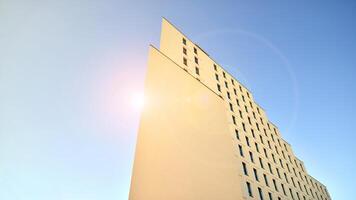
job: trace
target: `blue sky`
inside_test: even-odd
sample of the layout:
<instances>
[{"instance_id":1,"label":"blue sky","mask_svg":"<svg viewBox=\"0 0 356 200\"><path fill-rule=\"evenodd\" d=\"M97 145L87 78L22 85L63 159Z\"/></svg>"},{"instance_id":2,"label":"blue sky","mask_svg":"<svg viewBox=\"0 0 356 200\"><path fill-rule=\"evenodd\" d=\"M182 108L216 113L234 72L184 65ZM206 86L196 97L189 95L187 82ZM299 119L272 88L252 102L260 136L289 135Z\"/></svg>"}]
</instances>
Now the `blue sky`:
<instances>
[{"instance_id":1,"label":"blue sky","mask_svg":"<svg viewBox=\"0 0 356 200\"><path fill-rule=\"evenodd\" d=\"M356 123L355 113L356 91L356 3L352 1L162 1L138 1L90 0L34 1L2 0L0 6L0 199L9 200L58 200L127 199L139 116L139 111L131 105L131 97L142 91L149 43L159 46L161 17L165 16L251 90L256 100L266 111L270 120L278 126L285 139L292 145L297 156L304 161L308 172L326 185L334 200L354 199L356 151L354 127Z\"/></svg>"}]
</instances>

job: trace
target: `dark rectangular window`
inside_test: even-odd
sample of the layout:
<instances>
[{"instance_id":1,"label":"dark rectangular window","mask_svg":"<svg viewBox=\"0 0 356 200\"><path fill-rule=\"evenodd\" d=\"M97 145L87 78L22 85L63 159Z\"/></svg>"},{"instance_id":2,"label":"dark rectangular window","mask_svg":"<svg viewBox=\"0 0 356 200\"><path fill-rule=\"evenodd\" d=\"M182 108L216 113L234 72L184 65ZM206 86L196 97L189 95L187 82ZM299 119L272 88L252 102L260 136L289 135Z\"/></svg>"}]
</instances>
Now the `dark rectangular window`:
<instances>
[{"instance_id":1,"label":"dark rectangular window","mask_svg":"<svg viewBox=\"0 0 356 200\"><path fill-rule=\"evenodd\" d=\"M249 153L251 162L254 163L253 153L250 151Z\"/></svg>"},{"instance_id":2,"label":"dark rectangular window","mask_svg":"<svg viewBox=\"0 0 356 200\"><path fill-rule=\"evenodd\" d=\"M183 52L186 56L187 55L187 51L186 48L183 47Z\"/></svg>"},{"instance_id":3,"label":"dark rectangular window","mask_svg":"<svg viewBox=\"0 0 356 200\"><path fill-rule=\"evenodd\" d=\"M273 200L272 195L269 191L268 196L269 196L269 200Z\"/></svg>"},{"instance_id":4,"label":"dark rectangular window","mask_svg":"<svg viewBox=\"0 0 356 200\"><path fill-rule=\"evenodd\" d=\"M200 72L199 73L199 68L197 67L195 67L195 71L198 76Z\"/></svg>"},{"instance_id":5,"label":"dark rectangular window","mask_svg":"<svg viewBox=\"0 0 356 200\"><path fill-rule=\"evenodd\" d=\"M238 145L239 147L240 156L244 157L243 150L242 146L240 145Z\"/></svg>"},{"instance_id":6,"label":"dark rectangular window","mask_svg":"<svg viewBox=\"0 0 356 200\"><path fill-rule=\"evenodd\" d=\"M183 61L184 65L188 66L187 65L187 60L184 56Z\"/></svg>"},{"instance_id":7,"label":"dark rectangular window","mask_svg":"<svg viewBox=\"0 0 356 200\"><path fill-rule=\"evenodd\" d=\"M197 48L194 47L194 53L197 54Z\"/></svg>"},{"instance_id":8,"label":"dark rectangular window","mask_svg":"<svg viewBox=\"0 0 356 200\"><path fill-rule=\"evenodd\" d=\"M233 106L231 103L229 103L230 109L232 112L234 111Z\"/></svg>"},{"instance_id":9,"label":"dark rectangular window","mask_svg":"<svg viewBox=\"0 0 356 200\"><path fill-rule=\"evenodd\" d=\"M263 174L264 179L266 186L269 186L268 179L267 180L267 175L265 174Z\"/></svg>"},{"instance_id":10,"label":"dark rectangular window","mask_svg":"<svg viewBox=\"0 0 356 200\"><path fill-rule=\"evenodd\" d=\"M237 129L235 129L236 138L239 140L240 140L239 133Z\"/></svg>"},{"instance_id":11,"label":"dark rectangular window","mask_svg":"<svg viewBox=\"0 0 356 200\"><path fill-rule=\"evenodd\" d=\"M218 74L215 74L215 78L218 82L219 81L219 77Z\"/></svg>"},{"instance_id":12,"label":"dark rectangular window","mask_svg":"<svg viewBox=\"0 0 356 200\"><path fill-rule=\"evenodd\" d=\"M217 88L219 92L221 92L221 88L219 84L217 84Z\"/></svg>"},{"instance_id":13,"label":"dark rectangular window","mask_svg":"<svg viewBox=\"0 0 356 200\"><path fill-rule=\"evenodd\" d=\"M198 58L196 57L194 57L195 63L198 64L200 64L198 62Z\"/></svg>"},{"instance_id":14,"label":"dark rectangular window","mask_svg":"<svg viewBox=\"0 0 356 200\"><path fill-rule=\"evenodd\" d=\"M263 200L263 194L262 189L258 187L259 195L260 200Z\"/></svg>"},{"instance_id":15,"label":"dark rectangular window","mask_svg":"<svg viewBox=\"0 0 356 200\"><path fill-rule=\"evenodd\" d=\"M263 163L262 158L259 158L260 165L263 170L264 168L264 167Z\"/></svg>"},{"instance_id":16,"label":"dark rectangular window","mask_svg":"<svg viewBox=\"0 0 356 200\"><path fill-rule=\"evenodd\" d=\"M226 78L226 74L227 73L223 72L223 77Z\"/></svg>"},{"instance_id":17,"label":"dark rectangular window","mask_svg":"<svg viewBox=\"0 0 356 200\"><path fill-rule=\"evenodd\" d=\"M243 162L242 163L244 175L248 176L248 173L246 164Z\"/></svg>"},{"instance_id":18,"label":"dark rectangular window","mask_svg":"<svg viewBox=\"0 0 356 200\"><path fill-rule=\"evenodd\" d=\"M276 182L275 178L274 180L273 178L273 184L276 191L278 192L278 188Z\"/></svg>"},{"instance_id":19,"label":"dark rectangular window","mask_svg":"<svg viewBox=\"0 0 356 200\"><path fill-rule=\"evenodd\" d=\"M234 83L234 80L232 78L231 81L232 85L236 85Z\"/></svg>"},{"instance_id":20,"label":"dark rectangular window","mask_svg":"<svg viewBox=\"0 0 356 200\"><path fill-rule=\"evenodd\" d=\"M251 146L250 145L249 139L246 135L245 138L247 146Z\"/></svg>"},{"instance_id":21,"label":"dark rectangular window","mask_svg":"<svg viewBox=\"0 0 356 200\"><path fill-rule=\"evenodd\" d=\"M247 190L249 196L252 197L253 197L252 189L251 188L251 184L248 182L246 182Z\"/></svg>"},{"instance_id":22,"label":"dark rectangular window","mask_svg":"<svg viewBox=\"0 0 356 200\"><path fill-rule=\"evenodd\" d=\"M256 181L259 181L257 170L254 168L253 167L254 176Z\"/></svg>"},{"instance_id":23,"label":"dark rectangular window","mask_svg":"<svg viewBox=\"0 0 356 200\"><path fill-rule=\"evenodd\" d=\"M217 67L214 63L213 67L214 65L214 70L217 71Z\"/></svg>"},{"instance_id":24,"label":"dark rectangular window","mask_svg":"<svg viewBox=\"0 0 356 200\"><path fill-rule=\"evenodd\" d=\"M186 44L186 39L184 38L183 37L182 41L185 46Z\"/></svg>"},{"instance_id":25,"label":"dark rectangular window","mask_svg":"<svg viewBox=\"0 0 356 200\"><path fill-rule=\"evenodd\" d=\"M236 120L235 116L232 116L233 123L236 125Z\"/></svg>"},{"instance_id":26,"label":"dark rectangular window","mask_svg":"<svg viewBox=\"0 0 356 200\"><path fill-rule=\"evenodd\" d=\"M242 122L243 130L246 132L245 124L243 123Z\"/></svg>"}]
</instances>

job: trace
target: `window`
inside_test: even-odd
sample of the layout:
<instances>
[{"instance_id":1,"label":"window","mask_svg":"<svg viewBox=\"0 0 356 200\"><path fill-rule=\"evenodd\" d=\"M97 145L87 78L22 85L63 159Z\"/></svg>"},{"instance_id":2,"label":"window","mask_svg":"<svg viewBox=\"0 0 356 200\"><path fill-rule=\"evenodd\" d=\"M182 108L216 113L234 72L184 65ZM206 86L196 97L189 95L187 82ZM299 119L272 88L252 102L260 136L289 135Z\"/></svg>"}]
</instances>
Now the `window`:
<instances>
[{"instance_id":1,"label":"window","mask_svg":"<svg viewBox=\"0 0 356 200\"><path fill-rule=\"evenodd\" d=\"M242 164L244 175L248 176L248 173L246 165L243 161Z\"/></svg>"},{"instance_id":2,"label":"window","mask_svg":"<svg viewBox=\"0 0 356 200\"><path fill-rule=\"evenodd\" d=\"M273 173L272 168L270 163L268 163L269 170L272 175Z\"/></svg>"},{"instance_id":3,"label":"window","mask_svg":"<svg viewBox=\"0 0 356 200\"><path fill-rule=\"evenodd\" d=\"M267 180L267 175L265 174L263 174L264 179L266 186L269 186L268 179Z\"/></svg>"},{"instance_id":4,"label":"window","mask_svg":"<svg viewBox=\"0 0 356 200\"><path fill-rule=\"evenodd\" d=\"M254 176L256 181L259 181L257 170L254 168L253 167Z\"/></svg>"},{"instance_id":5,"label":"window","mask_svg":"<svg viewBox=\"0 0 356 200\"><path fill-rule=\"evenodd\" d=\"M249 139L246 135L245 138L247 146L251 147L250 146L250 144Z\"/></svg>"},{"instance_id":6,"label":"window","mask_svg":"<svg viewBox=\"0 0 356 200\"><path fill-rule=\"evenodd\" d=\"M233 106L231 103L229 103L230 109L232 112L234 111Z\"/></svg>"},{"instance_id":7,"label":"window","mask_svg":"<svg viewBox=\"0 0 356 200\"><path fill-rule=\"evenodd\" d=\"M221 91L221 87L218 83L217 85L217 88L220 93Z\"/></svg>"},{"instance_id":8,"label":"window","mask_svg":"<svg viewBox=\"0 0 356 200\"><path fill-rule=\"evenodd\" d=\"M234 83L234 80L232 78L231 81L232 85L236 85Z\"/></svg>"},{"instance_id":9,"label":"window","mask_svg":"<svg viewBox=\"0 0 356 200\"><path fill-rule=\"evenodd\" d=\"M226 74L227 73L223 72L223 77L226 78Z\"/></svg>"},{"instance_id":10,"label":"window","mask_svg":"<svg viewBox=\"0 0 356 200\"><path fill-rule=\"evenodd\" d=\"M197 54L197 50L194 46L194 53Z\"/></svg>"},{"instance_id":11,"label":"window","mask_svg":"<svg viewBox=\"0 0 356 200\"><path fill-rule=\"evenodd\" d=\"M244 123L242 123L243 129L246 133L246 128Z\"/></svg>"},{"instance_id":12,"label":"window","mask_svg":"<svg viewBox=\"0 0 356 200\"><path fill-rule=\"evenodd\" d=\"M235 129L236 138L239 140L240 140L239 133L237 129Z\"/></svg>"},{"instance_id":13,"label":"window","mask_svg":"<svg viewBox=\"0 0 356 200\"><path fill-rule=\"evenodd\" d=\"M187 66L187 60L184 56L183 59L183 64Z\"/></svg>"},{"instance_id":14,"label":"window","mask_svg":"<svg viewBox=\"0 0 356 200\"><path fill-rule=\"evenodd\" d=\"M249 196L252 197L253 197L251 186L252 185L248 182L246 182L247 190Z\"/></svg>"},{"instance_id":15,"label":"window","mask_svg":"<svg viewBox=\"0 0 356 200\"><path fill-rule=\"evenodd\" d=\"M232 115L232 119L234 124L236 125L236 121L235 116Z\"/></svg>"},{"instance_id":16,"label":"window","mask_svg":"<svg viewBox=\"0 0 356 200\"><path fill-rule=\"evenodd\" d=\"M228 84L225 80L225 87L228 88Z\"/></svg>"},{"instance_id":17,"label":"window","mask_svg":"<svg viewBox=\"0 0 356 200\"><path fill-rule=\"evenodd\" d=\"M237 95L237 92L235 88L233 90L235 95Z\"/></svg>"},{"instance_id":18,"label":"window","mask_svg":"<svg viewBox=\"0 0 356 200\"><path fill-rule=\"evenodd\" d=\"M239 114L241 119L243 119L243 116L241 110L239 110Z\"/></svg>"},{"instance_id":19,"label":"window","mask_svg":"<svg viewBox=\"0 0 356 200\"><path fill-rule=\"evenodd\" d=\"M287 195L283 184L281 184L281 185L284 195Z\"/></svg>"},{"instance_id":20,"label":"window","mask_svg":"<svg viewBox=\"0 0 356 200\"><path fill-rule=\"evenodd\" d=\"M269 196L269 200L273 200L272 195L269 191L268 196Z\"/></svg>"},{"instance_id":21,"label":"window","mask_svg":"<svg viewBox=\"0 0 356 200\"><path fill-rule=\"evenodd\" d=\"M199 68L197 67L195 67L195 71L198 76L199 74Z\"/></svg>"},{"instance_id":22,"label":"window","mask_svg":"<svg viewBox=\"0 0 356 200\"><path fill-rule=\"evenodd\" d=\"M264 167L263 163L262 158L259 157L259 160L261 168L264 169Z\"/></svg>"},{"instance_id":23,"label":"window","mask_svg":"<svg viewBox=\"0 0 356 200\"><path fill-rule=\"evenodd\" d=\"M258 187L259 195L260 200L263 200L263 194L262 189Z\"/></svg>"},{"instance_id":24,"label":"window","mask_svg":"<svg viewBox=\"0 0 356 200\"><path fill-rule=\"evenodd\" d=\"M240 100L236 99L236 102L238 106L240 106L239 101Z\"/></svg>"},{"instance_id":25,"label":"window","mask_svg":"<svg viewBox=\"0 0 356 200\"><path fill-rule=\"evenodd\" d=\"M228 99L231 99L230 93L228 91L227 94Z\"/></svg>"},{"instance_id":26,"label":"window","mask_svg":"<svg viewBox=\"0 0 356 200\"><path fill-rule=\"evenodd\" d=\"M249 153L251 162L254 163L253 153L250 151Z\"/></svg>"},{"instance_id":27,"label":"window","mask_svg":"<svg viewBox=\"0 0 356 200\"><path fill-rule=\"evenodd\" d=\"M294 196L292 191L291 188L289 188L290 194L293 200L294 200Z\"/></svg>"},{"instance_id":28,"label":"window","mask_svg":"<svg viewBox=\"0 0 356 200\"><path fill-rule=\"evenodd\" d=\"M239 147L240 156L244 157L243 150L242 146L240 144Z\"/></svg>"},{"instance_id":29,"label":"window","mask_svg":"<svg viewBox=\"0 0 356 200\"><path fill-rule=\"evenodd\" d=\"M214 70L217 71L217 67L214 63L213 67L214 65Z\"/></svg>"},{"instance_id":30,"label":"window","mask_svg":"<svg viewBox=\"0 0 356 200\"><path fill-rule=\"evenodd\" d=\"M273 178L273 184L276 191L278 192L278 188L276 182L275 178L274 180Z\"/></svg>"},{"instance_id":31,"label":"window","mask_svg":"<svg viewBox=\"0 0 356 200\"><path fill-rule=\"evenodd\" d=\"M195 63L198 64L200 64L198 62L198 58L196 57L194 57Z\"/></svg>"},{"instance_id":32,"label":"window","mask_svg":"<svg viewBox=\"0 0 356 200\"><path fill-rule=\"evenodd\" d=\"M259 152L258 144L255 142L255 147L257 152Z\"/></svg>"},{"instance_id":33,"label":"window","mask_svg":"<svg viewBox=\"0 0 356 200\"><path fill-rule=\"evenodd\" d=\"M183 37L182 41L185 46L186 44L186 39L184 38Z\"/></svg>"},{"instance_id":34,"label":"window","mask_svg":"<svg viewBox=\"0 0 356 200\"><path fill-rule=\"evenodd\" d=\"M218 74L215 74L215 78L218 82L219 81L219 77Z\"/></svg>"},{"instance_id":35,"label":"window","mask_svg":"<svg viewBox=\"0 0 356 200\"><path fill-rule=\"evenodd\" d=\"M183 54L187 55L187 51L186 48L183 47Z\"/></svg>"}]
</instances>

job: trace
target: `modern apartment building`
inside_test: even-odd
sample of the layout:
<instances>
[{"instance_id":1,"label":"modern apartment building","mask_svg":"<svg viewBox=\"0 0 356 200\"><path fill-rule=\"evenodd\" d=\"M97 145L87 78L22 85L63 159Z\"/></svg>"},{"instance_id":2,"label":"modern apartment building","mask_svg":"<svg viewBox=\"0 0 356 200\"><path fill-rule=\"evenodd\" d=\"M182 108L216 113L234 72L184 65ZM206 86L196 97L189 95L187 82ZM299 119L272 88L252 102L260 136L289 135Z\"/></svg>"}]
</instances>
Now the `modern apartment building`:
<instances>
[{"instance_id":1,"label":"modern apartment building","mask_svg":"<svg viewBox=\"0 0 356 200\"><path fill-rule=\"evenodd\" d=\"M196 44L165 19L163 19L160 45L160 49L150 46L147 73L145 85L145 94L147 101L142 112L137 142L129 200L250 200L254 199L263 200L330 200L331 198L325 186L307 173L304 163L295 156L291 147L282 137L277 127L269 121L265 112L254 100L251 92L216 62Z\"/></svg>"}]
</instances>

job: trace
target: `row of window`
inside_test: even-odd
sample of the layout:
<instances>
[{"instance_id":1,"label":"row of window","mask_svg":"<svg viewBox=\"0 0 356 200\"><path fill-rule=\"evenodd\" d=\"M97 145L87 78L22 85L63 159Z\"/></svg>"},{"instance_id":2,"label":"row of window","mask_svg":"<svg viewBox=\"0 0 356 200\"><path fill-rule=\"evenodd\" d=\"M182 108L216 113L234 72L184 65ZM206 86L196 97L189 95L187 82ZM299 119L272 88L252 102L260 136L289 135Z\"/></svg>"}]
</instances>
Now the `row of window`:
<instances>
[{"instance_id":1,"label":"row of window","mask_svg":"<svg viewBox=\"0 0 356 200\"><path fill-rule=\"evenodd\" d=\"M218 67L214 63L215 77L217 84L218 91L221 92L220 79L218 72ZM250 93L246 90L246 96L250 99L249 104L252 109L252 113L253 119L257 120L256 113L253 111L254 107L251 101ZM229 84L226 79L227 79L226 72L222 71L223 80L226 89L229 90L230 88ZM198 52L196 47L193 47L194 51L194 61L196 65L199 65L199 60L197 56ZM252 127L252 121L249 115L249 111L246 105L244 107L247 114L247 118L248 122ZM241 93L242 102L247 103L241 85L238 85ZM237 97L237 91L235 87L235 82L233 78L231 78L231 82L234 93ZM304 173L304 168L300 162L298 166L296 159L294 159L294 163L296 167L301 169ZM273 131L277 136L277 140L280 147L282 147L280 140L277 133L276 128L273 127ZM233 104L229 101L228 101L231 113L235 111ZM188 54L186 46L183 46L183 53L186 57ZM246 143L250 148L251 145L248 137L245 136ZM249 151L250 160L254 163L253 153ZM183 56L183 61L184 65L188 66L187 58ZM259 180L258 174L256 169L254 169L255 179ZM198 76L200 73L199 68L195 66L195 72ZM255 141L255 147L257 152L261 152L258 145ZM271 153L274 163L277 164L277 161L274 154ZM266 158L268 158L267 150L263 147L264 153ZM272 150L272 146L269 140L267 140L268 147ZM286 143L283 143L285 151L289 152ZM237 120L236 118L233 114L233 122L236 126ZM239 145L240 153L243 157L243 151L241 145ZM298 177L298 173L296 171L294 167L292 167L295 176ZM227 91L227 96L229 100L231 100L231 96L229 91ZM263 117L259 117L260 123L264 125ZM274 143L275 141L274 136L271 132L270 137ZM240 118L244 118L243 114L240 109L238 112L240 114ZM269 168L272 175L273 173L272 168L270 163L268 163ZM291 173L290 165L286 162L287 169ZM267 186L268 184L266 174L264 174L264 179ZM283 162L279 158L279 162L282 168L284 168ZM278 147L274 144L275 150L279 155ZM260 164L263 169L263 163L261 158L259 157ZM314 188L314 183L319 191L319 187L310 179L310 180ZM256 126L259 132L260 130L259 125L256 120ZM240 103L238 99L236 99L236 104L240 107ZM286 159L285 153L282 149L282 154L284 159ZM261 114L258 106L256 106L257 113ZM290 155L288 155L289 161L293 164L292 160ZM270 131L271 129L270 124L267 122L267 126ZM262 136L260 134L260 141L264 144ZM278 168L276 168L279 178L281 178ZM303 181L303 177L299 170L299 176ZM286 173L284 173L286 181L289 183ZM256 137L252 128L251 131L254 138ZM183 38L183 44L186 45L187 41ZM267 138L268 136L265 128L264 127L264 132ZM294 186L296 186L294 179L291 177ZM246 128L243 122L243 128L246 133ZM305 180L310 183L305 175ZM320 190L324 191L322 187L320 186ZM237 138L238 136L239 138L237 130L236 131ZM301 188L299 180L298 182L300 188ZM306 191L306 187L304 184L305 189Z\"/></svg>"}]
</instances>

